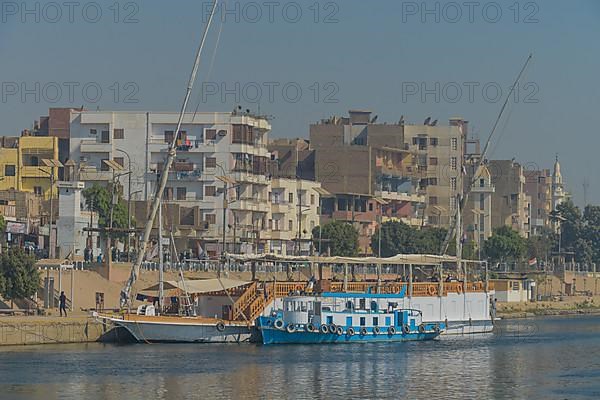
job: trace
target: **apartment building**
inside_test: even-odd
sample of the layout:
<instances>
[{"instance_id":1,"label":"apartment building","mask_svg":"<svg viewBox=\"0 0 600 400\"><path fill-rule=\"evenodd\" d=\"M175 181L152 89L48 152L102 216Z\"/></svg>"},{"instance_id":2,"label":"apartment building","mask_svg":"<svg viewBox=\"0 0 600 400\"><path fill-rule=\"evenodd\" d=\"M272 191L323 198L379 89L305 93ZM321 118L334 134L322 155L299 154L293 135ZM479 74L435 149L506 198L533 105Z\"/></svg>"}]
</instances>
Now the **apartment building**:
<instances>
[{"instance_id":1,"label":"apartment building","mask_svg":"<svg viewBox=\"0 0 600 400\"><path fill-rule=\"evenodd\" d=\"M330 219L346 221L353 224L359 232L359 251L364 254L371 254L370 241L378 226L378 220L393 219L401 220L409 224L418 225L424 223L421 212L425 199L418 191L419 179L413 175L414 164L413 153L405 148L402 122L391 124L377 122L377 116L372 117L370 111L358 110L351 110L348 117L330 117L310 126L310 146L314 152L314 177L331 196L323 199L321 217L325 220Z\"/></svg>"},{"instance_id":2,"label":"apartment building","mask_svg":"<svg viewBox=\"0 0 600 400\"><path fill-rule=\"evenodd\" d=\"M274 254L295 255L307 255L312 254L312 230L320 224L319 207L322 195L326 193L318 182L298 179L274 178L271 183L270 201L271 207L268 223L271 238L269 252Z\"/></svg>"},{"instance_id":3,"label":"apartment building","mask_svg":"<svg viewBox=\"0 0 600 400\"><path fill-rule=\"evenodd\" d=\"M58 163L48 163L49 160L58 161L58 139L53 137L26 136L30 133L25 130L24 136L11 138L7 137L2 138L0 150L0 190L14 190L32 193L46 199L50 198L51 190L51 184L58 181L61 168ZM55 186L52 191L54 195L58 194Z\"/></svg>"},{"instance_id":4,"label":"apartment building","mask_svg":"<svg viewBox=\"0 0 600 400\"><path fill-rule=\"evenodd\" d=\"M541 235L546 229L550 229L551 225L551 221L550 216L553 209L552 196L552 175L549 169L533 170L525 172L526 183L525 184L525 191L531 198L531 235Z\"/></svg>"},{"instance_id":5,"label":"apartment building","mask_svg":"<svg viewBox=\"0 0 600 400\"><path fill-rule=\"evenodd\" d=\"M464 234L466 234L466 241L465 245L472 243L473 248L479 255L482 248L484 241L492 235L492 216L493 212L492 205L492 198L496 188L492 184L492 179L491 174L486 165L479 166L479 161L473 158L467 161L466 169L467 173L465 177L465 186L473 182L467 200L462 216L463 220Z\"/></svg>"},{"instance_id":6,"label":"apartment building","mask_svg":"<svg viewBox=\"0 0 600 400\"><path fill-rule=\"evenodd\" d=\"M509 226L520 233L523 237L529 237L530 233L531 196L527 194L525 188L526 181L523 166L513 160L491 160L488 165L495 191L492 198L492 205L493 209L492 218L492 228L497 228L503 226Z\"/></svg>"},{"instance_id":7,"label":"apartment building","mask_svg":"<svg viewBox=\"0 0 600 400\"><path fill-rule=\"evenodd\" d=\"M463 193L463 179L464 173L466 140L468 133L468 121L458 117L450 119L448 126L437 125L437 121L431 122L429 117L423 125L404 125L404 140L406 149L415 155L412 174L420 179L420 192L426 196L426 204L425 215L429 224L434 226L447 227L453 223L456 212L458 195Z\"/></svg>"}]
</instances>

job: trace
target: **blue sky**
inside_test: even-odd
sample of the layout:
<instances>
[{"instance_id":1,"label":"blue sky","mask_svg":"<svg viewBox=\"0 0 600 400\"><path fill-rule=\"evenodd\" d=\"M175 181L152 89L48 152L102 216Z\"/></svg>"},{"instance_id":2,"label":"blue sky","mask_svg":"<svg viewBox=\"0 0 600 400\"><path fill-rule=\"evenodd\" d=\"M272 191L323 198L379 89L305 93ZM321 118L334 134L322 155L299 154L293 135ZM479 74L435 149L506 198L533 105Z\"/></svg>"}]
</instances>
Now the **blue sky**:
<instances>
[{"instance_id":1,"label":"blue sky","mask_svg":"<svg viewBox=\"0 0 600 400\"><path fill-rule=\"evenodd\" d=\"M551 168L556 152L560 155L565 182L579 204L583 203L583 180L589 179L588 202L600 203L600 156L600 83L600 2L592 0L560 1L475 1L471 9L462 2L366 1L362 0L254 2L228 0L229 15L219 12L206 46L197 86L190 108L208 111L228 111L238 104L255 111L274 116L272 137L307 137L310 123L335 114L344 114L351 108L367 108L379 115L379 121L397 121L403 114L408 122L420 123L429 115L445 123L449 117L460 115L470 121L473 133L486 138L503 101L496 96L498 87L504 96L529 53L535 55L521 86L517 103L512 102L498 133L499 141L492 146L491 158L517 159L529 168ZM2 13L0 17L1 135L16 135L53 106L82 106L93 109L176 111L180 107L195 50L204 24L207 2L187 0L172 1L80 1L71 10L60 2L21 2L1 1ZM204 98L198 93L204 80ZM218 50L212 55L220 31ZM422 89L430 90L423 98Z\"/></svg>"}]
</instances>

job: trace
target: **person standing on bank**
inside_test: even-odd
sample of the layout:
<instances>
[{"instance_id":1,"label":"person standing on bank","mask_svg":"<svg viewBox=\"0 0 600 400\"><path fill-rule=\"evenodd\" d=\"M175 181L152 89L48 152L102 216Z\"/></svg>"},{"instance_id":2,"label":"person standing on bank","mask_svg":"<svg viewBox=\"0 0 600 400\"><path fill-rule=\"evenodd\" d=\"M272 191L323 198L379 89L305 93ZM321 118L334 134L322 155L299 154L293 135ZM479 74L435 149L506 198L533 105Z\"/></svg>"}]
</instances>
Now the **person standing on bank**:
<instances>
[{"instance_id":1,"label":"person standing on bank","mask_svg":"<svg viewBox=\"0 0 600 400\"><path fill-rule=\"evenodd\" d=\"M61 293L59 297L59 302L60 316L62 317L64 311L64 316L67 317L66 302L66 296L63 290Z\"/></svg>"}]
</instances>

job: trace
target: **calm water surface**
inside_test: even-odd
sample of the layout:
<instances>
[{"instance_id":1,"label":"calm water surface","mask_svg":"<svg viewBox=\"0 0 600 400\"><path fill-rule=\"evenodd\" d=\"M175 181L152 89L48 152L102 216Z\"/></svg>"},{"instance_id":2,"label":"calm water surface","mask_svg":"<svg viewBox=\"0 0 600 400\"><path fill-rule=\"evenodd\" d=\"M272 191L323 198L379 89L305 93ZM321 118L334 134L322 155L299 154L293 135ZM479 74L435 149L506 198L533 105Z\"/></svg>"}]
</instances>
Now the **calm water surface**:
<instances>
[{"instance_id":1,"label":"calm water surface","mask_svg":"<svg viewBox=\"0 0 600 400\"><path fill-rule=\"evenodd\" d=\"M588 317L565 317L504 322L496 334L479 337L446 338L430 342L387 344L287 346L223 345L109 345L96 344L0 348L0 399L218 399L351 399L600 399L600 316Z\"/></svg>"}]
</instances>

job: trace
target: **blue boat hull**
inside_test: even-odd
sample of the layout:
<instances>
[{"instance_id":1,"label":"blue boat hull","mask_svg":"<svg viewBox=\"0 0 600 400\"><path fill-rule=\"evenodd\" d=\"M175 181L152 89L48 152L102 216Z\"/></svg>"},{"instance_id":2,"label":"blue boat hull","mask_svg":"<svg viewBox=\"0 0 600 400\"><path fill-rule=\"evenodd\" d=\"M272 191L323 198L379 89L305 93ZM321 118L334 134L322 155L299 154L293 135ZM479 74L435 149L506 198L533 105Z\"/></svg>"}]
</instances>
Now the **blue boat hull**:
<instances>
[{"instance_id":1,"label":"blue boat hull","mask_svg":"<svg viewBox=\"0 0 600 400\"><path fill-rule=\"evenodd\" d=\"M270 317L260 317L257 322L262 336L262 343L266 345L271 344L320 344L343 343L391 342L431 340L439 336L439 332L427 332L421 333L417 332L405 333L397 332L393 334L383 331L376 335L371 329L364 335L359 333L358 330L352 335L348 334L346 330L340 336L336 333L322 333L321 331L309 332L305 330L300 330L293 332L289 332L284 329L276 329L272 324L266 324Z\"/></svg>"}]
</instances>

